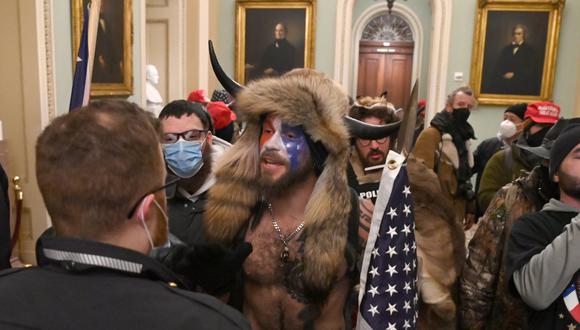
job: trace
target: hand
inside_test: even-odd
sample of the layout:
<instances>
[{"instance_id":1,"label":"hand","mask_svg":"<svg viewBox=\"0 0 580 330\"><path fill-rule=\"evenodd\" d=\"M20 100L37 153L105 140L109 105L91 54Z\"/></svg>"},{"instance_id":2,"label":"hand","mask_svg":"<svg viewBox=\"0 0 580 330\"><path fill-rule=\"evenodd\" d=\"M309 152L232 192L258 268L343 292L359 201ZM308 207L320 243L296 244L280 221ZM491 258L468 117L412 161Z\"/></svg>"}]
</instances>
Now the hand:
<instances>
[{"instance_id":1,"label":"hand","mask_svg":"<svg viewBox=\"0 0 580 330\"><path fill-rule=\"evenodd\" d=\"M471 213L467 213L465 216L464 221L464 231L466 231L470 229L475 223L476 222L475 215Z\"/></svg>"},{"instance_id":2,"label":"hand","mask_svg":"<svg viewBox=\"0 0 580 330\"><path fill-rule=\"evenodd\" d=\"M512 72L508 72L506 73L502 76L506 79L512 79L514 75L514 73Z\"/></svg>"},{"instance_id":3,"label":"hand","mask_svg":"<svg viewBox=\"0 0 580 330\"><path fill-rule=\"evenodd\" d=\"M270 75L274 75L276 72L277 71L272 68L268 68L264 70L264 74L270 76Z\"/></svg>"},{"instance_id":4,"label":"hand","mask_svg":"<svg viewBox=\"0 0 580 330\"><path fill-rule=\"evenodd\" d=\"M218 244L187 246L177 246L163 262L169 268L182 278L192 289L198 288L202 291L212 295L222 295L231 291L234 286L236 277L242 267L243 262L252 251L251 244L244 242L232 250L226 248L222 245Z\"/></svg>"}]
</instances>

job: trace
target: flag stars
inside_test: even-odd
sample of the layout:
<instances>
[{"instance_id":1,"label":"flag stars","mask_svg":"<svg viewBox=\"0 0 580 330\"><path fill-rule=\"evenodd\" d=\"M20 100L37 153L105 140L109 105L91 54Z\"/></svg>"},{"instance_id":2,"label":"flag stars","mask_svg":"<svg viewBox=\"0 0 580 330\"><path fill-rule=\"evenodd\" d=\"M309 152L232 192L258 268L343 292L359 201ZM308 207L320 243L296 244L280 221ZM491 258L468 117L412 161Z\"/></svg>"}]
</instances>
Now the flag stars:
<instances>
[{"instance_id":1,"label":"flag stars","mask_svg":"<svg viewBox=\"0 0 580 330\"><path fill-rule=\"evenodd\" d=\"M405 232L405 236L406 236L411 233L410 227L412 226L408 225L404 225L402 231L404 234Z\"/></svg>"},{"instance_id":2,"label":"flag stars","mask_svg":"<svg viewBox=\"0 0 580 330\"><path fill-rule=\"evenodd\" d=\"M398 312L396 308L396 304L392 304L388 303L388 306L386 310L391 316L394 313Z\"/></svg>"},{"instance_id":3,"label":"flag stars","mask_svg":"<svg viewBox=\"0 0 580 330\"><path fill-rule=\"evenodd\" d=\"M405 195L406 199L410 193L411 195L410 186L404 186L403 192L401 192Z\"/></svg>"},{"instance_id":4,"label":"flag stars","mask_svg":"<svg viewBox=\"0 0 580 330\"><path fill-rule=\"evenodd\" d=\"M380 314L380 312L378 310L378 306L375 306L371 304L370 307L371 308L367 311L371 313L374 318L375 314Z\"/></svg>"},{"instance_id":5,"label":"flag stars","mask_svg":"<svg viewBox=\"0 0 580 330\"><path fill-rule=\"evenodd\" d=\"M405 213L405 216L408 217L408 215L412 212L409 205L404 204L404 208L403 213Z\"/></svg>"},{"instance_id":6,"label":"flag stars","mask_svg":"<svg viewBox=\"0 0 580 330\"><path fill-rule=\"evenodd\" d=\"M391 220L395 217L397 216L396 209L397 208L392 209L394 208L390 208L390 210L387 214L391 217Z\"/></svg>"},{"instance_id":7,"label":"flag stars","mask_svg":"<svg viewBox=\"0 0 580 330\"><path fill-rule=\"evenodd\" d=\"M395 249L395 247L391 246L390 245L386 253L387 254L388 254L391 259L394 256L392 255L397 255L397 253Z\"/></svg>"},{"instance_id":8,"label":"flag stars","mask_svg":"<svg viewBox=\"0 0 580 330\"><path fill-rule=\"evenodd\" d=\"M370 273L373 277L374 278L375 276L379 276L378 267L375 267L371 266L371 271L369 271L369 275Z\"/></svg>"},{"instance_id":9,"label":"flag stars","mask_svg":"<svg viewBox=\"0 0 580 330\"><path fill-rule=\"evenodd\" d=\"M378 291L378 286L373 286L371 285L369 290L367 291L372 295L373 299L375 295L380 293Z\"/></svg>"},{"instance_id":10,"label":"flag stars","mask_svg":"<svg viewBox=\"0 0 580 330\"><path fill-rule=\"evenodd\" d=\"M404 266L403 271L404 271L406 275L411 271L410 264L411 263L405 263Z\"/></svg>"},{"instance_id":11,"label":"flag stars","mask_svg":"<svg viewBox=\"0 0 580 330\"><path fill-rule=\"evenodd\" d=\"M394 294L399 292L396 290L396 285L392 285L392 287L389 283L388 285L387 283L388 287L385 291L387 294L388 292L391 297L392 297L393 293Z\"/></svg>"},{"instance_id":12,"label":"flag stars","mask_svg":"<svg viewBox=\"0 0 580 330\"><path fill-rule=\"evenodd\" d=\"M408 254L410 252L409 245L408 243L404 243L404 246L403 251L406 253L404 254Z\"/></svg>"},{"instance_id":13,"label":"flag stars","mask_svg":"<svg viewBox=\"0 0 580 330\"><path fill-rule=\"evenodd\" d=\"M397 235L396 227L393 227L389 226L389 229L387 233L386 234L386 235L390 235L391 239L395 236Z\"/></svg>"},{"instance_id":14,"label":"flag stars","mask_svg":"<svg viewBox=\"0 0 580 330\"><path fill-rule=\"evenodd\" d=\"M407 314L411 308L410 303L410 301L405 301L404 304L403 309L404 309Z\"/></svg>"},{"instance_id":15,"label":"flag stars","mask_svg":"<svg viewBox=\"0 0 580 330\"><path fill-rule=\"evenodd\" d=\"M396 327L396 323L397 322L393 323L388 322L388 328L387 326L386 330L397 330Z\"/></svg>"},{"instance_id":16,"label":"flag stars","mask_svg":"<svg viewBox=\"0 0 580 330\"><path fill-rule=\"evenodd\" d=\"M407 293L411 290L410 282L405 282L403 290Z\"/></svg>"},{"instance_id":17,"label":"flag stars","mask_svg":"<svg viewBox=\"0 0 580 330\"><path fill-rule=\"evenodd\" d=\"M379 256L378 248L374 248L376 249L373 249L371 253L375 258Z\"/></svg>"},{"instance_id":18,"label":"flag stars","mask_svg":"<svg viewBox=\"0 0 580 330\"><path fill-rule=\"evenodd\" d=\"M404 329L410 328L412 326L410 325L408 320L405 320L403 326Z\"/></svg>"},{"instance_id":19,"label":"flag stars","mask_svg":"<svg viewBox=\"0 0 580 330\"><path fill-rule=\"evenodd\" d=\"M397 274L398 273L396 269L396 265L388 265L388 269L384 272L389 273L389 274L391 278L393 274Z\"/></svg>"}]
</instances>

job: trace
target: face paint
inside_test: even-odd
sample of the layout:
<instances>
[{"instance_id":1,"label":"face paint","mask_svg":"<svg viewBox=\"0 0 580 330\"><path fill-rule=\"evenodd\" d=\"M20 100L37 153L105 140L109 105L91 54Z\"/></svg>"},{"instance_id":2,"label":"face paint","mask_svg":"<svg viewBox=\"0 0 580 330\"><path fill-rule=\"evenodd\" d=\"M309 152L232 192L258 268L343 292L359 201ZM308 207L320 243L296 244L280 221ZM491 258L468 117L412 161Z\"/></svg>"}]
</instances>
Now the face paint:
<instances>
[{"instance_id":1,"label":"face paint","mask_svg":"<svg viewBox=\"0 0 580 330\"><path fill-rule=\"evenodd\" d=\"M282 141L287 153L290 163L290 170L294 172L307 160L309 151L305 136L303 130L300 126L291 126L287 124L283 123L281 126L281 133Z\"/></svg>"},{"instance_id":2,"label":"face paint","mask_svg":"<svg viewBox=\"0 0 580 330\"><path fill-rule=\"evenodd\" d=\"M261 154L276 152L276 159L283 160L289 164L290 171L294 172L308 160L309 150L303 130L300 126L291 126L282 122L278 117L268 116L264 122L260 140L261 150Z\"/></svg>"},{"instance_id":3,"label":"face paint","mask_svg":"<svg viewBox=\"0 0 580 330\"><path fill-rule=\"evenodd\" d=\"M275 186L287 181L292 181L301 177L303 173L309 173L312 167L310 156L310 152L302 126L292 126L284 123L278 118L273 115L270 115L265 118L262 128L262 133L260 137L260 150L262 178L264 179L268 186Z\"/></svg>"}]
</instances>

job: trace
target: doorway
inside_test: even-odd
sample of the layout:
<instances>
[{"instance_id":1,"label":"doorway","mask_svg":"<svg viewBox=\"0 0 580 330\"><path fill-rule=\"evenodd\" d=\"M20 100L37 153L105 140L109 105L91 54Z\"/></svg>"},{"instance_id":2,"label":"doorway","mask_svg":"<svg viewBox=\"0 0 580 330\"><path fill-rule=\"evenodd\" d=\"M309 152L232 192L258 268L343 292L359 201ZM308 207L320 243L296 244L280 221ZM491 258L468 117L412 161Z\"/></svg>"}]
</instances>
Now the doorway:
<instances>
[{"instance_id":1,"label":"doorway","mask_svg":"<svg viewBox=\"0 0 580 330\"><path fill-rule=\"evenodd\" d=\"M397 108L405 108L409 99L413 69L414 47L413 35L408 23L401 17L395 14L385 13L372 19L364 28L359 46L359 53L357 87L357 96L368 96L377 97L387 91L387 100Z\"/></svg>"}]
</instances>

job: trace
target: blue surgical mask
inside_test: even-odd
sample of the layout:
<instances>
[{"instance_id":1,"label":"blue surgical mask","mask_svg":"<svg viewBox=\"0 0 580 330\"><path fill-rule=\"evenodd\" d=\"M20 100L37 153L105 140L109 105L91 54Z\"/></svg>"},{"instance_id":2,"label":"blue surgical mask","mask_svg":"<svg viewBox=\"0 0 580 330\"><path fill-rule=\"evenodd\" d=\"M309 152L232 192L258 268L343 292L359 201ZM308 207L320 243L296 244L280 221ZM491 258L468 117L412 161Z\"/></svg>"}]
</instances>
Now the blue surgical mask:
<instances>
[{"instance_id":1,"label":"blue surgical mask","mask_svg":"<svg viewBox=\"0 0 580 330\"><path fill-rule=\"evenodd\" d=\"M166 163L169 169L181 178L189 178L195 175L203 165L202 151L203 141L186 141L180 138L177 142L170 144L164 144L162 145Z\"/></svg>"}]
</instances>

